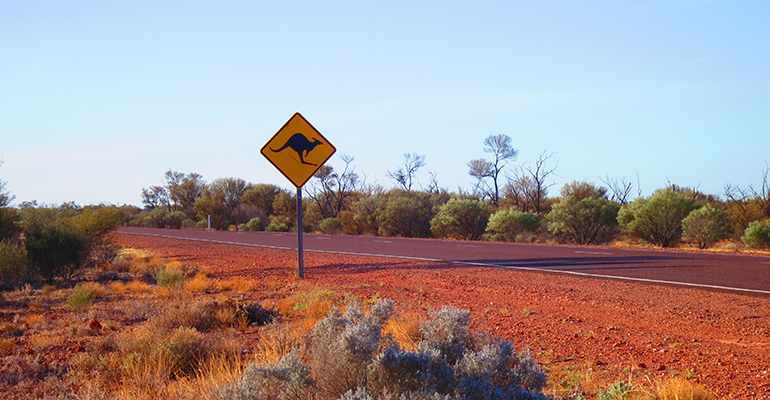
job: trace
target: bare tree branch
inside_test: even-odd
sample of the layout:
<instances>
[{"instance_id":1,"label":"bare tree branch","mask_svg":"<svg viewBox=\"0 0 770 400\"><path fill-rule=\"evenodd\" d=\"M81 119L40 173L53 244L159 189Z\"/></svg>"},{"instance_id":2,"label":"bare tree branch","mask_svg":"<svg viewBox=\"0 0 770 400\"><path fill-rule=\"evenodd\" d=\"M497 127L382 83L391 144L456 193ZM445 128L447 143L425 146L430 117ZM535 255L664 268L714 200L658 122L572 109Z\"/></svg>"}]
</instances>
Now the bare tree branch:
<instances>
[{"instance_id":1,"label":"bare tree branch","mask_svg":"<svg viewBox=\"0 0 770 400\"><path fill-rule=\"evenodd\" d=\"M408 192L411 191L416 174L418 170L426 165L425 160L425 156L414 153L410 154L406 153L405 152L403 166L394 171L388 171L387 176L397 185L401 187Z\"/></svg>"}]
</instances>

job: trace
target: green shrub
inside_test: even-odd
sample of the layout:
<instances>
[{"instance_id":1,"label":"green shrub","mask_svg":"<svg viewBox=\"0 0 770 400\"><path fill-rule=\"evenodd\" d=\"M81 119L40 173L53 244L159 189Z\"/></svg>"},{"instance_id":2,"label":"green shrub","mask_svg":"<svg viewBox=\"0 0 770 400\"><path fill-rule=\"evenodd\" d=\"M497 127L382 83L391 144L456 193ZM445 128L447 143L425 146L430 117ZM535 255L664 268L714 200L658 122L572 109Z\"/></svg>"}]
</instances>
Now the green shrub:
<instances>
[{"instance_id":1,"label":"green shrub","mask_svg":"<svg viewBox=\"0 0 770 400\"><path fill-rule=\"evenodd\" d=\"M188 219L183 220L181 225L181 229L192 229L197 228L197 222L193 220L188 218Z\"/></svg>"},{"instance_id":2,"label":"green shrub","mask_svg":"<svg viewBox=\"0 0 770 400\"><path fill-rule=\"evenodd\" d=\"M247 224L240 224L237 226L237 230L240 232L245 232L250 230Z\"/></svg>"},{"instance_id":3,"label":"green shrub","mask_svg":"<svg viewBox=\"0 0 770 400\"><path fill-rule=\"evenodd\" d=\"M581 199L568 195L552 206L552 209L545 218L549 221L548 230L556 235L560 235L572 242L581 245L599 244L609 242L617 233L617 215L620 207L615 203L603 197L585 197Z\"/></svg>"},{"instance_id":4,"label":"green shrub","mask_svg":"<svg viewBox=\"0 0 770 400\"><path fill-rule=\"evenodd\" d=\"M343 211L340 215L340 219L346 233L356 235L368 235L375 236L379 235L380 229L382 222L382 209L385 204L385 198L381 195L366 196L360 199L351 206L351 211Z\"/></svg>"},{"instance_id":5,"label":"green shrub","mask_svg":"<svg viewBox=\"0 0 770 400\"><path fill-rule=\"evenodd\" d=\"M11 239L16 239L21 231L17 223L19 221L19 217L15 209L11 208L3 207L0 210L0 241Z\"/></svg>"},{"instance_id":6,"label":"green shrub","mask_svg":"<svg viewBox=\"0 0 770 400\"><path fill-rule=\"evenodd\" d=\"M153 228L165 228L165 218L169 213L167 207L158 207L151 211L145 211L140 214L140 216L142 223L142 227Z\"/></svg>"},{"instance_id":7,"label":"green shrub","mask_svg":"<svg viewBox=\"0 0 770 400\"><path fill-rule=\"evenodd\" d=\"M445 204L437 207L437 213L430 223L430 229L434 236L470 240L479 240L484 233L489 220L491 211L488 204L479 200L453 198Z\"/></svg>"},{"instance_id":8,"label":"green shrub","mask_svg":"<svg viewBox=\"0 0 770 400\"><path fill-rule=\"evenodd\" d=\"M523 212L515 208L500 210L491 215L487 227L486 232L493 234L492 238L495 240L511 242L518 241L529 236L536 234L540 227L541 218L536 214L529 212Z\"/></svg>"},{"instance_id":9,"label":"green shrub","mask_svg":"<svg viewBox=\"0 0 770 400\"><path fill-rule=\"evenodd\" d=\"M675 244L682 238L682 221L695 207L691 199L671 189L659 189L648 199L640 198L622 207L618 214L618 221L622 231L631 237L643 240L651 244L662 247L669 247Z\"/></svg>"},{"instance_id":10,"label":"green shrub","mask_svg":"<svg viewBox=\"0 0 770 400\"><path fill-rule=\"evenodd\" d=\"M201 220L196 223L196 228L199 229L207 229L208 225L208 224L207 220L203 219L205 220Z\"/></svg>"},{"instance_id":11,"label":"green shrub","mask_svg":"<svg viewBox=\"0 0 770 400\"><path fill-rule=\"evenodd\" d=\"M343 229L341 222L336 218L327 218L322 220L319 224L319 228L322 233L327 234L338 234L342 233Z\"/></svg>"},{"instance_id":12,"label":"green shrub","mask_svg":"<svg viewBox=\"0 0 770 400\"><path fill-rule=\"evenodd\" d=\"M682 221L683 232L683 236L687 239L698 243L700 249L704 249L710 247L720 240L727 239L732 232L731 222L726 212L722 210L713 208L710 204L693 211Z\"/></svg>"},{"instance_id":13,"label":"green shrub","mask_svg":"<svg viewBox=\"0 0 770 400\"><path fill-rule=\"evenodd\" d=\"M430 226L430 222L433 218L432 207L429 201L418 193L414 192L408 193L405 192L392 195L384 205L381 216L382 222L379 228L379 234L386 236L409 237L428 237L431 235Z\"/></svg>"},{"instance_id":14,"label":"green shrub","mask_svg":"<svg viewBox=\"0 0 770 400\"><path fill-rule=\"evenodd\" d=\"M172 263L168 266L162 268L158 268L155 273L154 276L158 285L167 288L180 288L186 278L186 274L183 270Z\"/></svg>"},{"instance_id":15,"label":"green shrub","mask_svg":"<svg viewBox=\"0 0 770 400\"><path fill-rule=\"evenodd\" d=\"M29 261L46 281L50 283L56 278L70 279L79 271L86 261L88 254L86 239L81 235L63 227L55 226L40 227L26 233L25 245Z\"/></svg>"},{"instance_id":16,"label":"green shrub","mask_svg":"<svg viewBox=\"0 0 770 400\"><path fill-rule=\"evenodd\" d=\"M635 389L633 385L620 381L618 381L605 391L600 389L597 393L597 398L600 400L624 400L628 398L634 393Z\"/></svg>"},{"instance_id":17,"label":"green shrub","mask_svg":"<svg viewBox=\"0 0 770 400\"><path fill-rule=\"evenodd\" d=\"M165 227L171 229L181 229L183 221L188 219L187 215L181 211L175 211L165 215L163 218L164 224Z\"/></svg>"},{"instance_id":18,"label":"green shrub","mask_svg":"<svg viewBox=\"0 0 770 400\"><path fill-rule=\"evenodd\" d=\"M81 283L76 286L72 294L66 298L66 303L70 308L70 309L77 312L85 310L97 297L97 292L94 288L93 284L85 284Z\"/></svg>"},{"instance_id":19,"label":"green shrub","mask_svg":"<svg viewBox=\"0 0 770 400\"><path fill-rule=\"evenodd\" d=\"M288 224L280 222L274 221L266 228L266 231L271 232L289 232L290 228Z\"/></svg>"},{"instance_id":20,"label":"green shrub","mask_svg":"<svg viewBox=\"0 0 770 400\"><path fill-rule=\"evenodd\" d=\"M0 242L0 289L12 289L28 282L31 277L30 271L28 266L27 253L23 247L11 245L8 241L4 240Z\"/></svg>"},{"instance_id":21,"label":"green shrub","mask_svg":"<svg viewBox=\"0 0 770 400\"><path fill-rule=\"evenodd\" d=\"M92 240L98 240L116 229L121 225L123 214L117 207L111 206L90 206L85 208L77 215L61 219L62 223Z\"/></svg>"},{"instance_id":22,"label":"green shrub","mask_svg":"<svg viewBox=\"0 0 770 400\"><path fill-rule=\"evenodd\" d=\"M225 204L224 194L220 193L214 194L210 193L199 198L195 202L195 208L197 217L202 220L207 220L210 216L211 225L212 229L223 230L227 230L228 228L234 221L231 214L232 209Z\"/></svg>"},{"instance_id":23,"label":"green shrub","mask_svg":"<svg viewBox=\"0 0 770 400\"><path fill-rule=\"evenodd\" d=\"M254 218L253 218L246 224L249 230L254 231L263 231L265 228L262 220L260 217L256 217Z\"/></svg>"},{"instance_id":24,"label":"green shrub","mask_svg":"<svg viewBox=\"0 0 770 400\"><path fill-rule=\"evenodd\" d=\"M756 249L761 249L770 250L770 220L758 221L751 222L744 232L742 239L747 248Z\"/></svg>"}]
</instances>

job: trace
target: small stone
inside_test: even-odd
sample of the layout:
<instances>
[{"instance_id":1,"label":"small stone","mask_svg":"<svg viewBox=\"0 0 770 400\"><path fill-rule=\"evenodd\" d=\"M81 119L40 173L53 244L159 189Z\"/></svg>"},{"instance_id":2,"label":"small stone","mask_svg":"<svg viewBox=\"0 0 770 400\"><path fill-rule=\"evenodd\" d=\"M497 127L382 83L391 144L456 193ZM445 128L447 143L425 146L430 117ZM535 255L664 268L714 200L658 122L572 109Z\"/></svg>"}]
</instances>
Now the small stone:
<instances>
[{"instance_id":1,"label":"small stone","mask_svg":"<svg viewBox=\"0 0 770 400\"><path fill-rule=\"evenodd\" d=\"M94 319L91 319L88 324L88 329L90 329L92 331L97 332L101 330L102 329L102 325L101 324L98 320Z\"/></svg>"}]
</instances>

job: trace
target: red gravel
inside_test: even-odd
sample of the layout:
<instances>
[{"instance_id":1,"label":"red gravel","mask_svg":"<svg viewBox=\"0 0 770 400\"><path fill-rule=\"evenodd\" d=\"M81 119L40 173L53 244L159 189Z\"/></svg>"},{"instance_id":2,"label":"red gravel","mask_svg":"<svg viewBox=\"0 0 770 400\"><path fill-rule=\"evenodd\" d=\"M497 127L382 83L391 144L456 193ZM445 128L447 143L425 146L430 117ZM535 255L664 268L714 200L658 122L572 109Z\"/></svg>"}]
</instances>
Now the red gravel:
<instances>
[{"instance_id":1,"label":"red gravel","mask_svg":"<svg viewBox=\"0 0 770 400\"><path fill-rule=\"evenodd\" d=\"M305 280L296 279L296 252L132 235L118 235L118 243L123 246L150 250L155 255L205 266L212 270L217 278L240 276L282 283L297 289L326 288L367 298L374 296L393 299L402 307L424 310L450 304L471 310L474 323L478 328L513 341L519 349L530 349L551 379L551 387L561 389L570 371L577 371L587 381L603 388L619 379L644 386L668 376L684 376L702 384L721 398L770 398L770 299L766 298L685 288L642 284L611 280L587 279L542 273L432 263L395 259L305 252Z\"/></svg>"}]
</instances>

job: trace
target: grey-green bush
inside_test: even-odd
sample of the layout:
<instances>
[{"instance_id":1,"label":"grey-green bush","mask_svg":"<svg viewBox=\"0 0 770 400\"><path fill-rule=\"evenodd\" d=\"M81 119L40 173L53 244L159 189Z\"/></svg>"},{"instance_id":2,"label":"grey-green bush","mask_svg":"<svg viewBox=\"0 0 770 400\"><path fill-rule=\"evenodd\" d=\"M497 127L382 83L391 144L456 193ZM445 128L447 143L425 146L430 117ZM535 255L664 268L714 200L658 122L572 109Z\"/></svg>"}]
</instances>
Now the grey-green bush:
<instances>
[{"instance_id":1,"label":"grey-green bush","mask_svg":"<svg viewBox=\"0 0 770 400\"><path fill-rule=\"evenodd\" d=\"M698 209L694 210L682 221L683 235L686 239L696 242L701 249L705 249L710 247L720 240L726 239L732 234L731 222L726 212L722 210L713 208L710 204Z\"/></svg>"},{"instance_id":2,"label":"grey-green bush","mask_svg":"<svg viewBox=\"0 0 770 400\"><path fill-rule=\"evenodd\" d=\"M218 398L222 400L303 400L311 398L310 394L316 383L311 376L311 369L303 363L299 349L295 348L273 365L263 365L251 364L245 369L243 378L231 386L224 388L219 394Z\"/></svg>"},{"instance_id":3,"label":"grey-green bush","mask_svg":"<svg viewBox=\"0 0 770 400\"><path fill-rule=\"evenodd\" d=\"M541 219L537 214L529 212L523 212L515 208L500 210L490 216L486 231L492 234L492 240L511 242L520 241L517 239L535 235L540 227Z\"/></svg>"},{"instance_id":4,"label":"grey-green bush","mask_svg":"<svg viewBox=\"0 0 770 400\"><path fill-rule=\"evenodd\" d=\"M479 200L453 198L443 205L437 207L437 213L430 223L430 228L433 235L440 238L445 237L457 239L472 240L479 240L484 233L489 220L491 211L488 204Z\"/></svg>"},{"instance_id":5,"label":"grey-green bush","mask_svg":"<svg viewBox=\"0 0 770 400\"><path fill-rule=\"evenodd\" d=\"M219 392L220 399L246 400L267 399L305 399L309 398L355 400L397 399L402 400L448 400L547 399L542 392L546 380L544 375L528 352L516 354L511 342L499 339L485 339L471 335L469 330L470 320L469 311L446 307L432 312L429 319L420 327L424 338L415 351L401 348L391 335L383 335L383 329L393 312L393 301L381 300L373 305L370 314L364 313L360 305L352 305L343 313L335 309L314 327L307 339L307 352L304 358L297 348L274 365L250 365L241 380Z\"/></svg>"},{"instance_id":6,"label":"grey-green bush","mask_svg":"<svg viewBox=\"0 0 770 400\"><path fill-rule=\"evenodd\" d=\"M770 250L770 220L763 221L757 221L751 222L744 232L742 240L746 247L752 249L761 249Z\"/></svg>"}]
</instances>

